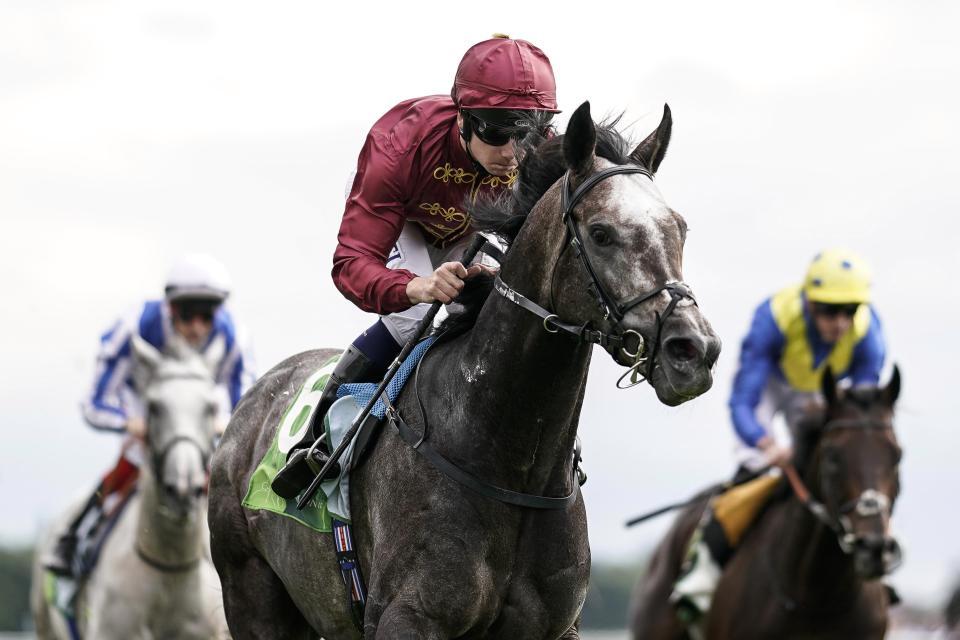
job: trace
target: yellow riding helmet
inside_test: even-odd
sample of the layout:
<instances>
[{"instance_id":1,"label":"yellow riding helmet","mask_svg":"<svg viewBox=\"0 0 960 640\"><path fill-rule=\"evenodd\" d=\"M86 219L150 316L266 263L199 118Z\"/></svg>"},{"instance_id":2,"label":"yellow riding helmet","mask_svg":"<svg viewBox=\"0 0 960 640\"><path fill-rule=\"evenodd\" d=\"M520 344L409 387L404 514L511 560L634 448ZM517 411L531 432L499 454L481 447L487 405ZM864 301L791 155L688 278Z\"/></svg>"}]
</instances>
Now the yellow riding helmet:
<instances>
[{"instance_id":1,"label":"yellow riding helmet","mask_svg":"<svg viewBox=\"0 0 960 640\"><path fill-rule=\"evenodd\" d=\"M810 301L830 304L869 303L872 276L870 268L862 257L855 253L845 249L834 248L822 251L814 258L807 271L804 283L804 292Z\"/></svg>"}]
</instances>

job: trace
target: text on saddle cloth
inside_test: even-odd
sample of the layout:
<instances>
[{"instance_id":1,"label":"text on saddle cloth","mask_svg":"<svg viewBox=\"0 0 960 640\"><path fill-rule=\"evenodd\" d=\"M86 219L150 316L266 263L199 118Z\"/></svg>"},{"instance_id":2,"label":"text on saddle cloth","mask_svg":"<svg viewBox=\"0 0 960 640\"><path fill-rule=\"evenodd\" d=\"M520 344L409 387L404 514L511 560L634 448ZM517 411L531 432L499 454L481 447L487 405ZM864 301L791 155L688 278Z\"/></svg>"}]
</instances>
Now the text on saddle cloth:
<instances>
[{"instance_id":1,"label":"text on saddle cloth","mask_svg":"<svg viewBox=\"0 0 960 640\"><path fill-rule=\"evenodd\" d=\"M316 531L328 533L334 530L334 519L350 523L349 475L354 443L349 444L342 457L341 472L338 477L324 481L305 509L297 510L297 498L287 500L272 491L271 483L286 461L287 453L300 442L312 423L324 388L340 357L333 357L307 378L294 396L281 418L271 445L252 475L242 505L248 509L270 511L291 518ZM371 383L343 384L338 390L338 397L322 420L330 449L335 448L349 429L353 420L368 402L377 387ZM435 338L429 337L419 343L404 362L385 392L391 402L395 401L406 382ZM386 408L380 399L371 412L382 419Z\"/></svg>"}]
</instances>

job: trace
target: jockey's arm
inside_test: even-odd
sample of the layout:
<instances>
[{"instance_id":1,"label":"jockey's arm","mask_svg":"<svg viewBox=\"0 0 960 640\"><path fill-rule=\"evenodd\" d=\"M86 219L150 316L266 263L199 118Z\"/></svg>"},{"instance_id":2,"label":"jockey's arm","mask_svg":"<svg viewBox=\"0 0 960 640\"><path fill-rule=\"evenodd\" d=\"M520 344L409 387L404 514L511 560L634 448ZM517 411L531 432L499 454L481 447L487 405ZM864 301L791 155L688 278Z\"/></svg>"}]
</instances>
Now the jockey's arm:
<instances>
[{"instance_id":1,"label":"jockey's arm","mask_svg":"<svg viewBox=\"0 0 960 640\"><path fill-rule=\"evenodd\" d=\"M849 373L851 381L854 386L863 385L878 385L886 354L886 347L881 323L875 311L871 306L871 324L865 336L858 342L854 349Z\"/></svg>"},{"instance_id":2,"label":"jockey's arm","mask_svg":"<svg viewBox=\"0 0 960 640\"><path fill-rule=\"evenodd\" d=\"M135 325L130 318L124 317L102 336L92 388L81 404L82 414L89 425L95 429L122 433L126 431L128 420L139 417L136 411L132 411L132 393L128 386L131 366L131 338Z\"/></svg>"},{"instance_id":3,"label":"jockey's arm","mask_svg":"<svg viewBox=\"0 0 960 640\"><path fill-rule=\"evenodd\" d=\"M406 269L390 269L385 265L406 221L403 193L407 180L404 164L408 159L387 149L372 134L367 140L358 160L358 168L346 205L338 236L338 245L334 254L332 274L335 285L342 294L365 311L383 315L408 309L412 304L407 292L407 285L416 275Z\"/></svg>"},{"instance_id":4,"label":"jockey's arm","mask_svg":"<svg viewBox=\"0 0 960 640\"><path fill-rule=\"evenodd\" d=\"M733 425L738 436L748 446L757 447L768 434L766 428L756 419L756 410L770 376L774 375L784 342L783 336L773 318L770 308L769 301L765 301L756 311L749 331L742 343L738 370L735 377L729 404Z\"/></svg>"},{"instance_id":5,"label":"jockey's arm","mask_svg":"<svg viewBox=\"0 0 960 640\"><path fill-rule=\"evenodd\" d=\"M256 379L253 359L246 330L243 326L236 324L230 316L226 315L224 319L224 326L220 328L226 335L228 349L218 369L217 383L227 389L228 403L224 408L227 419L236 407L244 393L250 388Z\"/></svg>"}]
</instances>

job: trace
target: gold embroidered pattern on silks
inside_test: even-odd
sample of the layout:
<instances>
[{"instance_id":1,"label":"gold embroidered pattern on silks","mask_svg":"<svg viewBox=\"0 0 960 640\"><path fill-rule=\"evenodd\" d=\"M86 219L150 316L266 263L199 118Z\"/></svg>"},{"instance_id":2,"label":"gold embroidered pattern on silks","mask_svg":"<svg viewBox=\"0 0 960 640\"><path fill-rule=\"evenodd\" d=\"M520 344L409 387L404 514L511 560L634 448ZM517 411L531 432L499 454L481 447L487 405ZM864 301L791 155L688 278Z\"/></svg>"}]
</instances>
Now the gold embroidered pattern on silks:
<instances>
[{"instance_id":1,"label":"gold embroidered pattern on silks","mask_svg":"<svg viewBox=\"0 0 960 640\"><path fill-rule=\"evenodd\" d=\"M448 161L442 166L436 167L433 173L433 177L442 182L447 183L452 180L456 184L465 184L470 185L470 198L474 201L480 187L488 185L493 189L502 186L510 189L516 181L519 173L515 168L505 176L497 176L487 175L477 183L477 173L467 171L461 168L453 168Z\"/></svg>"},{"instance_id":2,"label":"gold embroidered pattern on silks","mask_svg":"<svg viewBox=\"0 0 960 640\"><path fill-rule=\"evenodd\" d=\"M454 207L445 208L439 203L423 203L419 205L420 209L443 220L432 221L428 224L424 222L418 221L424 230L436 239L434 243L442 247L451 241L457 239L463 235L469 227L469 215L459 211Z\"/></svg>"}]
</instances>

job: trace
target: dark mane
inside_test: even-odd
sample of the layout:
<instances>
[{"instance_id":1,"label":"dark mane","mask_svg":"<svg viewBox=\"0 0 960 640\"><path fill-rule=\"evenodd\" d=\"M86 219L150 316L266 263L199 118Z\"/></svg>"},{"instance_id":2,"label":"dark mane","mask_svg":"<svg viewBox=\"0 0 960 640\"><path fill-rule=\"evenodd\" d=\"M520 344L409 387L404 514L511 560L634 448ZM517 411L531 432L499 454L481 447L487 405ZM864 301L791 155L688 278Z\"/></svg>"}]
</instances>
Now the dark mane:
<instances>
[{"instance_id":1,"label":"dark mane","mask_svg":"<svg viewBox=\"0 0 960 640\"><path fill-rule=\"evenodd\" d=\"M513 189L498 198L479 199L465 206L476 230L495 234L509 247L526 221L528 214L551 186L563 176L567 169L563 154L563 135L558 135L548 139L530 134L517 149L517 155L522 158L518 170L518 177ZM450 338L465 332L472 328L483 305L493 288L493 278L482 276L468 280L455 305L460 309L452 310L436 331ZM629 157L633 144L616 130L620 116L596 125L596 155L620 165L631 162Z\"/></svg>"},{"instance_id":2,"label":"dark mane","mask_svg":"<svg viewBox=\"0 0 960 640\"><path fill-rule=\"evenodd\" d=\"M518 155L523 158L518 169L518 179L513 189L499 198L482 200L470 204L467 209L477 230L491 232L502 238L508 246L515 238L531 210L553 184L563 176L567 169L563 154L563 135L547 139L530 135L518 149ZM627 164L632 147L630 141L619 133L615 128L620 120L620 116L596 125L596 154L616 164Z\"/></svg>"}]
</instances>

